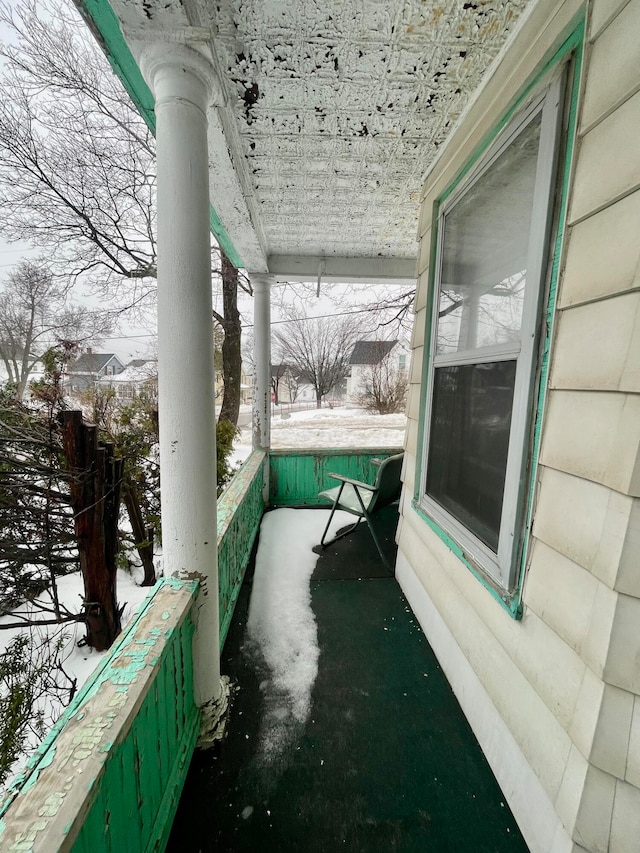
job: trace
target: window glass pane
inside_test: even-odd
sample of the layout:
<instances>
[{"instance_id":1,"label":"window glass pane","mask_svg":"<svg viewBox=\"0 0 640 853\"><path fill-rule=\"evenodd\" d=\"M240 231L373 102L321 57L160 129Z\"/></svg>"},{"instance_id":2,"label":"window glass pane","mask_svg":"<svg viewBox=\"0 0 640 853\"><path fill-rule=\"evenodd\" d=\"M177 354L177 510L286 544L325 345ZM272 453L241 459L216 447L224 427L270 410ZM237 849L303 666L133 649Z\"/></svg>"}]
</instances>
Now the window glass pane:
<instances>
[{"instance_id":1,"label":"window glass pane","mask_svg":"<svg viewBox=\"0 0 640 853\"><path fill-rule=\"evenodd\" d=\"M427 493L489 547L497 552L514 389L516 360L499 362L441 367L434 370L433 406L427 474Z\"/></svg>"},{"instance_id":2,"label":"window glass pane","mask_svg":"<svg viewBox=\"0 0 640 853\"><path fill-rule=\"evenodd\" d=\"M539 112L535 117L445 216L436 352L441 354L519 341L523 306L541 118Z\"/></svg>"}]
</instances>

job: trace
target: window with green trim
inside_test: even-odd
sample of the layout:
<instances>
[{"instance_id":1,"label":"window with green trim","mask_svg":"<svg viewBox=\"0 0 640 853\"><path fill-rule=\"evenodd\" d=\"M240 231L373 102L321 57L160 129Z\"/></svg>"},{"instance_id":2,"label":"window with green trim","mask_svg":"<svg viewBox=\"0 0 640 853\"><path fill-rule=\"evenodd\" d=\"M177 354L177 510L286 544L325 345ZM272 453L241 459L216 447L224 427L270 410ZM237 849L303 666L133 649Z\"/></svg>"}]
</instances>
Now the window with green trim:
<instances>
[{"instance_id":1,"label":"window with green trim","mask_svg":"<svg viewBox=\"0 0 640 853\"><path fill-rule=\"evenodd\" d=\"M501 588L510 589L514 583L521 542L542 313L549 262L549 244L560 136L563 75L559 70L513 116L498 137L438 204L436 264L434 273L420 499L420 507L460 546L466 558Z\"/></svg>"}]
</instances>

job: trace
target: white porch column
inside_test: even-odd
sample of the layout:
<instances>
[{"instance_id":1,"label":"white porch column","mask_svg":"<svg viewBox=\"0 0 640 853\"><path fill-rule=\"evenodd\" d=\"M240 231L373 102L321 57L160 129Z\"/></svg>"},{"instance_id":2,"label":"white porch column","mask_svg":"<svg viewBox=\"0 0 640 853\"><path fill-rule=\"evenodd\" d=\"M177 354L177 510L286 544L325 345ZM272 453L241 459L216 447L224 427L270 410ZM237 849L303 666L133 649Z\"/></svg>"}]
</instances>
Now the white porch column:
<instances>
[{"instance_id":1,"label":"white porch column","mask_svg":"<svg viewBox=\"0 0 640 853\"><path fill-rule=\"evenodd\" d=\"M270 277L265 275L249 274L254 292L254 387L253 410L253 448L269 450L270 444L271 396L271 339L270 316Z\"/></svg>"},{"instance_id":2,"label":"white porch column","mask_svg":"<svg viewBox=\"0 0 640 853\"><path fill-rule=\"evenodd\" d=\"M187 46L161 43L144 50L140 66L155 96L157 152L158 336L159 407L163 556L167 574L200 580L201 587L196 607L196 629L193 647L196 703L202 707L204 724L213 715L221 697L218 598L216 499L216 449L214 395L214 358L210 261L207 123L206 113L213 71L206 59Z\"/></svg>"}]
</instances>

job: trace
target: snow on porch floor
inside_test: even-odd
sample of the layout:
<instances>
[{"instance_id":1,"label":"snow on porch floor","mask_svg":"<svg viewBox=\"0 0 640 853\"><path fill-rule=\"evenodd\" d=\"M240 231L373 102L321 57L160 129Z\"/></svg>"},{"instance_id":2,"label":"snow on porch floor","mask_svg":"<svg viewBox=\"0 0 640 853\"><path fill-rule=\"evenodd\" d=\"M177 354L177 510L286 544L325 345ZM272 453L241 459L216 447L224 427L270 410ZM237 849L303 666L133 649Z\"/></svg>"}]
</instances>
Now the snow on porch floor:
<instances>
[{"instance_id":1,"label":"snow on porch floor","mask_svg":"<svg viewBox=\"0 0 640 853\"><path fill-rule=\"evenodd\" d=\"M502 794L434 656L395 580L385 571L364 524L354 534L328 548L318 560L310 582L310 602L317 627L318 665L306 718L287 713L286 702L274 703L273 678L247 634L247 616L253 580L253 565L249 567L223 654L222 668L237 684L225 740L214 752L196 752L191 764L167 851L252 851L331 853L342 850L358 853L421 853L527 851L526 846ZM392 559L397 512L392 506L379 515L378 530ZM320 532L327 516L324 510L301 510L317 514ZM274 720L282 725L274 737Z\"/></svg>"}]
</instances>

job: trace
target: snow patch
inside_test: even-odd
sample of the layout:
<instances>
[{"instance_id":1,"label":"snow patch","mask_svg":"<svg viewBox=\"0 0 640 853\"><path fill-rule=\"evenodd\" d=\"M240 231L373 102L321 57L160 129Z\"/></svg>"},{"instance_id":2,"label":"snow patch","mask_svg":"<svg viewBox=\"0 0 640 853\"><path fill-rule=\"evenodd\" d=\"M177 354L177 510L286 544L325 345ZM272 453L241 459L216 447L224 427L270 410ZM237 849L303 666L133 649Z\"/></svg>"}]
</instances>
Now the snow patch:
<instances>
[{"instance_id":1,"label":"snow patch","mask_svg":"<svg viewBox=\"0 0 640 853\"><path fill-rule=\"evenodd\" d=\"M286 748L299 733L307 719L311 708L311 693L318 671L319 652L316 621L311 606L310 582L318 557L311 549L319 543L329 515L329 510L278 509L265 514L262 522L247 625L248 640L244 649L266 676L261 683L265 711L261 727L259 755L263 761L270 763L282 756ZM332 522L329 536L353 521L351 515L337 511Z\"/></svg>"}]
</instances>

